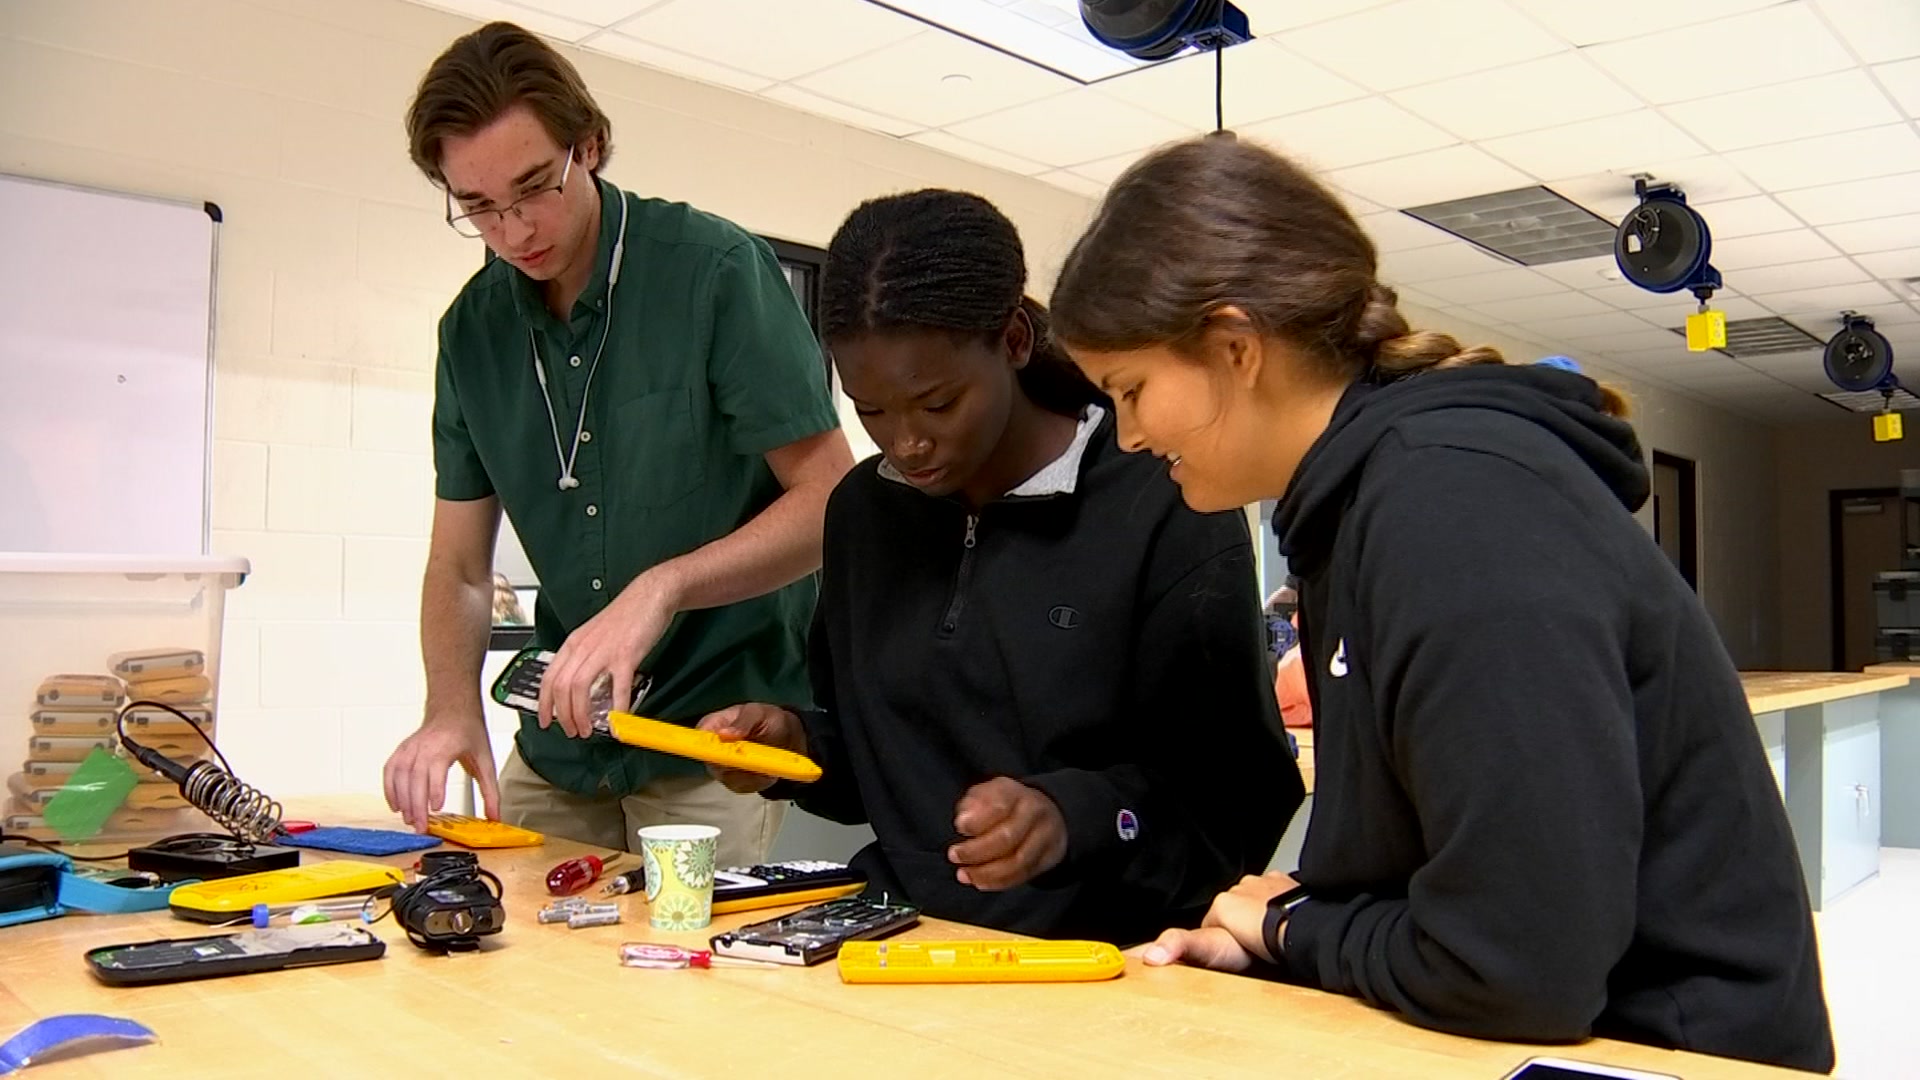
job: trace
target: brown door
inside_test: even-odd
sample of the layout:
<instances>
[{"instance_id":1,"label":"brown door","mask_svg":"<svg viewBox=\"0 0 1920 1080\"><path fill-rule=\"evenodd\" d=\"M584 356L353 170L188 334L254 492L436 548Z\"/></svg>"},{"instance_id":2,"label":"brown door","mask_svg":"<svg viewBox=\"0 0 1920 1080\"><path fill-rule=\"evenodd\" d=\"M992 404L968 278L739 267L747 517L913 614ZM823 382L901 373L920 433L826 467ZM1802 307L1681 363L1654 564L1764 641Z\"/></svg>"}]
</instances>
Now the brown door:
<instances>
[{"instance_id":1,"label":"brown door","mask_svg":"<svg viewBox=\"0 0 1920 1080\"><path fill-rule=\"evenodd\" d=\"M1840 670L1857 671L1875 662L1876 608L1872 587L1877 572L1901 569L1901 532L1896 495L1877 494L1844 494L1838 501L1836 558L1838 563L1835 579L1841 590L1837 608L1840 614Z\"/></svg>"},{"instance_id":2,"label":"brown door","mask_svg":"<svg viewBox=\"0 0 1920 1080\"><path fill-rule=\"evenodd\" d=\"M1695 462L1656 450L1652 453L1652 516L1656 543L1674 564L1689 585L1697 588L1697 536Z\"/></svg>"}]
</instances>

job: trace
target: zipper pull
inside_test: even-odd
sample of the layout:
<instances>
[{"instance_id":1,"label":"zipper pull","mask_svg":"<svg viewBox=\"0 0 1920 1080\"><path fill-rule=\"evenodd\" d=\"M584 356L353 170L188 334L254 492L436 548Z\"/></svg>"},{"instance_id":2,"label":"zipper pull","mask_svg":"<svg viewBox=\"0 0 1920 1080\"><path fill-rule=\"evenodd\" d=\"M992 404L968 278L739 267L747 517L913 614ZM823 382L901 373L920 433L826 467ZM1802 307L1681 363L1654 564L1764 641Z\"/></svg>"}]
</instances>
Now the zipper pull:
<instances>
[{"instance_id":1,"label":"zipper pull","mask_svg":"<svg viewBox=\"0 0 1920 1080\"><path fill-rule=\"evenodd\" d=\"M969 514L966 520L966 531L964 541L964 548L971 550L976 546L976 530L979 519L977 515Z\"/></svg>"}]
</instances>

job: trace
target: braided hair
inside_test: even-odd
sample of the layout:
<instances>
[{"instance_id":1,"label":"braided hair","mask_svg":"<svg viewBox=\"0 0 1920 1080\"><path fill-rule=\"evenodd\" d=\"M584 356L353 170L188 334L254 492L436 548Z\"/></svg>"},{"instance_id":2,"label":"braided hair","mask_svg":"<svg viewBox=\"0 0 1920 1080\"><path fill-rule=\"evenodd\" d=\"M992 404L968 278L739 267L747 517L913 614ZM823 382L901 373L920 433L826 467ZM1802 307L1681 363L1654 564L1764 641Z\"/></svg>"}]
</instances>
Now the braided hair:
<instances>
[{"instance_id":1,"label":"braided hair","mask_svg":"<svg viewBox=\"0 0 1920 1080\"><path fill-rule=\"evenodd\" d=\"M935 330L966 338L998 341L1015 311L1024 311L1034 333L1030 360L1018 373L1020 388L1032 402L1050 411L1078 418L1085 405L1107 401L1053 342L1047 309L1025 295L1026 265L1022 243L1012 223L988 200L970 193L936 188L876 198L860 205L841 226L831 241L821 283L821 332L827 342L874 331Z\"/></svg>"}]
</instances>

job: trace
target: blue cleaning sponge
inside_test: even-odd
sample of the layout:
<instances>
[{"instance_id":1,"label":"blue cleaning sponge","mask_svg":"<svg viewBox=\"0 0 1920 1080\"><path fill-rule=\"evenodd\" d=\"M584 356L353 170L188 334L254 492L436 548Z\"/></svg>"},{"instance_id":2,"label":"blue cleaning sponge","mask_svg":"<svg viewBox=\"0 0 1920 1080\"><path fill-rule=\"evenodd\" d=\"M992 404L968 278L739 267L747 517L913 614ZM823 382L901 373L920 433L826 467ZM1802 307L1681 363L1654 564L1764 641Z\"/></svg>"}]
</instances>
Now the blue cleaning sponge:
<instances>
[{"instance_id":1,"label":"blue cleaning sponge","mask_svg":"<svg viewBox=\"0 0 1920 1080\"><path fill-rule=\"evenodd\" d=\"M336 826L319 828L282 837L274 842L282 845L370 856L385 856L437 847L443 842L438 838L405 831Z\"/></svg>"}]
</instances>

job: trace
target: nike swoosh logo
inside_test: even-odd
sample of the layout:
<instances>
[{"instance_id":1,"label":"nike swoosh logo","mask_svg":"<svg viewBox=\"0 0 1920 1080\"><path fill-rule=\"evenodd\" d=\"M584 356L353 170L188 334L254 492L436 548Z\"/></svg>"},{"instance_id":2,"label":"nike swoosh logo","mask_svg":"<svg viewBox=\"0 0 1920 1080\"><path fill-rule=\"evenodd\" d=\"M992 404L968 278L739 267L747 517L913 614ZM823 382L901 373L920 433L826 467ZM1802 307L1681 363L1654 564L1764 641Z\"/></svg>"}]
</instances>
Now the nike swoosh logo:
<instances>
[{"instance_id":1,"label":"nike swoosh logo","mask_svg":"<svg viewBox=\"0 0 1920 1080\"><path fill-rule=\"evenodd\" d=\"M1329 668L1330 674L1335 678L1343 678L1348 675L1349 667L1346 657L1346 647L1344 639L1341 639L1334 654L1330 659Z\"/></svg>"}]
</instances>

